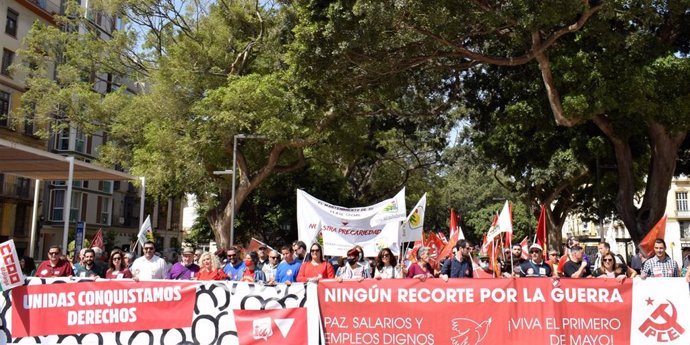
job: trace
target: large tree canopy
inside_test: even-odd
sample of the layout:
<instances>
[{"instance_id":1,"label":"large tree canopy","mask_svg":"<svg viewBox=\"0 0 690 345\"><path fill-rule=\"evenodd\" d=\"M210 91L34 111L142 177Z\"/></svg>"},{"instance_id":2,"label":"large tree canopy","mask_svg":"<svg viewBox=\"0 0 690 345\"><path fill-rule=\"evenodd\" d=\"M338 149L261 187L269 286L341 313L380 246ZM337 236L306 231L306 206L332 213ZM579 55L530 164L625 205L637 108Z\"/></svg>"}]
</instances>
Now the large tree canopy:
<instances>
[{"instance_id":1,"label":"large tree canopy","mask_svg":"<svg viewBox=\"0 0 690 345\"><path fill-rule=\"evenodd\" d=\"M540 96L548 102L549 116L558 125L570 127L583 123L591 124L580 128L587 130L593 125L612 147L617 171L616 207L634 240L639 241L665 210L666 192L676 164L677 152L690 127L688 100L690 62L686 57L690 30L687 1L469 1L331 1L325 2L297 1L300 23L296 31L295 58L306 63L293 65L305 79L303 87L311 88L310 79L325 82L326 87L311 90L324 100L346 104L356 112L362 111L360 104L375 105L381 109L394 109L400 104L415 105L406 109L425 109L427 114L440 115L463 104L469 73L482 78L497 79L505 77L504 69L527 64L536 66L539 72L534 78L544 86ZM493 89L475 96L479 103L501 97L505 111L519 107L524 93ZM634 197L640 186L635 182L646 179L643 202L639 208L635 206ZM512 135L520 135L522 121L540 120L526 116L516 116ZM342 99L357 99L355 104L343 103ZM646 149L635 150L640 142ZM497 114L511 114L501 110Z\"/></svg>"}]
</instances>

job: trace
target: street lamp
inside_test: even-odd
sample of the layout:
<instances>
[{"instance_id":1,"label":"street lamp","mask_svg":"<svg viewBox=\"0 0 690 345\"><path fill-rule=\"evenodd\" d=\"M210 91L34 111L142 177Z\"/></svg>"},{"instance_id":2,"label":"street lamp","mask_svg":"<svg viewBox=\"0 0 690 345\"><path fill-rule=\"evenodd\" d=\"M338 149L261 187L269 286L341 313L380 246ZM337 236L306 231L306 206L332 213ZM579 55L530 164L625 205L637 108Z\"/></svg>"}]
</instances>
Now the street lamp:
<instances>
[{"instance_id":1,"label":"street lamp","mask_svg":"<svg viewBox=\"0 0 690 345\"><path fill-rule=\"evenodd\" d=\"M238 134L233 136L233 167L231 172L233 175L232 183L231 200L232 213L231 213L230 246L234 245L234 230L235 208L235 200L236 178L236 156L238 143L238 139L266 139L266 137L261 135L245 134Z\"/></svg>"}]
</instances>

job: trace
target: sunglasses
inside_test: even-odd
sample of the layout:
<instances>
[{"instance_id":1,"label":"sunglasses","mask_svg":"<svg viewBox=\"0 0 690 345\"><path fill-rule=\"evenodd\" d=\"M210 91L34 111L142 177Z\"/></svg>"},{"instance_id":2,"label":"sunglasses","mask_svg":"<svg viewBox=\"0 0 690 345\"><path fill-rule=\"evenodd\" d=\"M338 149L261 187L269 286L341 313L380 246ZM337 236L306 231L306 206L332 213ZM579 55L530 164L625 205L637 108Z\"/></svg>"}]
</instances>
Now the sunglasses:
<instances>
[{"instance_id":1,"label":"sunglasses","mask_svg":"<svg viewBox=\"0 0 690 345\"><path fill-rule=\"evenodd\" d=\"M537 250L533 250L528 253L532 254L539 253L541 252Z\"/></svg>"},{"instance_id":2,"label":"sunglasses","mask_svg":"<svg viewBox=\"0 0 690 345\"><path fill-rule=\"evenodd\" d=\"M117 260L121 260L121 257L117 256L119 257L113 257L112 259L113 261Z\"/></svg>"},{"instance_id":3,"label":"sunglasses","mask_svg":"<svg viewBox=\"0 0 690 345\"><path fill-rule=\"evenodd\" d=\"M612 262L615 260L608 258L607 259L603 259L604 262Z\"/></svg>"},{"instance_id":4,"label":"sunglasses","mask_svg":"<svg viewBox=\"0 0 690 345\"><path fill-rule=\"evenodd\" d=\"M235 254L231 254L233 255L227 255L227 257L234 257L238 256Z\"/></svg>"},{"instance_id":5,"label":"sunglasses","mask_svg":"<svg viewBox=\"0 0 690 345\"><path fill-rule=\"evenodd\" d=\"M278 259L278 257L276 256L269 256L270 259Z\"/></svg>"},{"instance_id":6,"label":"sunglasses","mask_svg":"<svg viewBox=\"0 0 690 345\"><path fill-rule=\"evenodd\" d=\"M555 253L552 253L548 255L552 256L557 256L557 254Z\"/></svg>"},{"instance_id":7,"label":"sunglasses","mask_svg":"<svg viewBox=\"0 0 690 345\"><path fill-rule=\"evenodd\" d=\"M58 255L61 253L59 252L48 252L48 255Z\"/></svg>"},{"instance_id":8,"label":"sunglasses","mask_svg":"<svg viewBox=\"0 0 690 345\"><path fill-rule=\"evenodd\" d=\"M383 257L390 257L390 254L386 253L381 256Z\"/></svg>"},{"instance_id":9,"label":"sunglasses","mask_svg":"<svg viewBox=\"0 0 690 345\"><path fill-rule=\"evenodd\" d=\"M143 250L146 251L152 251L156 248L152 247L144 247Z\"/></svg>"},{"instance_id":10,"label":"sunglasses","mask_svg":"<svg viewBox=\"0 0 690 345\"><path fill-rule=\"evenodd\" d=\"M316 252L320 252L320 249L312 249L311 251L312 253Z\"/></svg>"}]
</instances>

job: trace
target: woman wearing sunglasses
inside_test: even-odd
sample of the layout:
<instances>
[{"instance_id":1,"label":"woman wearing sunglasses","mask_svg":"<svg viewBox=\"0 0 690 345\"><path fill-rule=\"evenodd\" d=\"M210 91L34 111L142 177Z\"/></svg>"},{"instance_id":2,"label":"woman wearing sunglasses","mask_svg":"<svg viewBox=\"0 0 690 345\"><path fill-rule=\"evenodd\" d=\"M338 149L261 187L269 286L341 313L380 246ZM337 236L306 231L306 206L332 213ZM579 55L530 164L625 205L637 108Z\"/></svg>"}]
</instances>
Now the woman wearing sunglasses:
<instances>
[{"instance_id":1,"label":"woman wearing sunglasses","mask_svg":"<svg viewBox=\"0 0 690 345\"><path fill-rule=\"evenodd\" d=\"M110 254L108 266L109 267L105 274L105 278L110 279L119 279L132 278L132 274L129 269L125 266L124 261L124 253L119 249L113 249Z\"/></svg>"},{"instance_id":2,"label":"woman wearing sunglasses","mask_svg":"<svg viewBox=\"0 0 690 345\"><path fill-rule=\"evenodd\" d=\"M626 277L626 273L623 269L621 265L617 263L613 254L609 252L609 253L603 255L601 261L600 267L593 272L593 276L599 278L613 278L622 283Z\"/></svg>"},{"instance_id":3,"label":"woman wearing sunglasses","mask_svg":"<svg viewBox=\"0 0 690 345\"><path fill-rule=\"evenodd\" d=\"M301 267L297 277L297 282L317 282L322 279L332 279L336 276L332 265L328 262L323 260L323 255L322 248L317 242L311 245L309 253Z\"/></svg>"}]
</instances>

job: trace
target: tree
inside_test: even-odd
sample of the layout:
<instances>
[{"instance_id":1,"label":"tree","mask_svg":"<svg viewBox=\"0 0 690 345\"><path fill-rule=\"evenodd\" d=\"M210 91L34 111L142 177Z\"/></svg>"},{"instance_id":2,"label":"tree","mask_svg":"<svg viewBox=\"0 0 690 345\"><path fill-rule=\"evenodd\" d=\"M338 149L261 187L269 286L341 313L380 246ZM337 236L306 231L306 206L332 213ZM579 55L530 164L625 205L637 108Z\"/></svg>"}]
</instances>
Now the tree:
<instances>
[{"instance_id":1,"label":"tree","mask_svg":"<svg viewBox=\"0 0 690 345\"><path fill-rule=\"evenodd\" d=\"M635 241L639 241L664 212L666 193L675 165L678 149L690 127L687 104L688 74L688 33L687 2L659 1L589 1L509 2L467 1L406 2L382 1L335 1L318 3L303 1L298 3L299 22L294 56L310 67L297 71L309 81L316 77L330 87L315 90L321 98L328 100L357 99L359 103L346 105L358 112L372 94L390 96L384 107L404 101L421 106L425 103L428 114L443 114L459 102L467 71L472 68L487 78L497 78L501 68L483 68L490 66L508 67L536 63L553 118L558 125L569 127L582 123L592 123L607 138L615 154L618 186L615 201L618 212ZM635 193L639 190L636 181L646 178L643 202L639 210L634 203ZM635 145L642 137L647 148L639 156L635 156ZM636 175L636 164L647 166L642 175ZM311 87L306 80L303 87Z\"/></svg>"}]
</instances>

